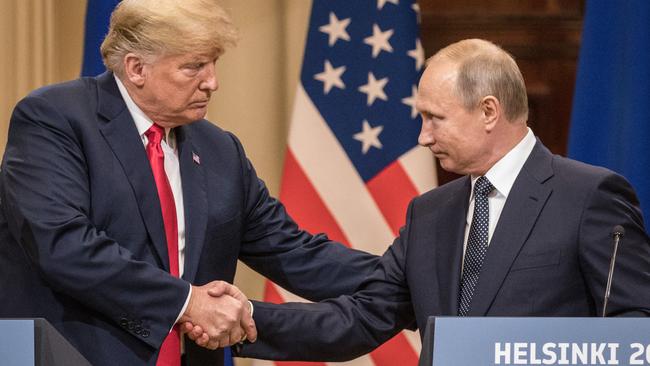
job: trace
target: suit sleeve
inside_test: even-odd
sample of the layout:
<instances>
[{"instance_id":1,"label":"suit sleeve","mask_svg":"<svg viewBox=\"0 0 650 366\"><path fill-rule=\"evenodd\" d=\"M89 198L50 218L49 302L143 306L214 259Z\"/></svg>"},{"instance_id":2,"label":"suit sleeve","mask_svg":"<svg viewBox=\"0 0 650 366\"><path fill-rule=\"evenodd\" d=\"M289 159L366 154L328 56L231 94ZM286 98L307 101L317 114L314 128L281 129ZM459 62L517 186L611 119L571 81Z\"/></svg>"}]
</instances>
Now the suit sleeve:
<instances>
[{"instance_id":1,"label":"suit sleeve","mask_svg":"<svg viewBox=\"0 0 650 366\"><path fill-rule=\"evenodd\" d=\"M371 351L391 338L404 328L414 323L414 314L405 272L405 262L408 237L408 226L382 256L376 269L352 296L348 295L312 304L291 303L279 304L256 303L254 316L258 332L258 338L255 343L242 345L239 351L240 356L266 359L316 361L343 361L352 359Z\"/></svg>"},{"instance_id":2,"label":"suit sleeve","mask_svg":"<svg viewBox=\"0 0 650 366\"><path fill-rule=\"evenodd\" d=\"M175 320L188 294L189 287L187 283L148 263L136 260L130 252L94 226L90 212L91 205L87 163L83 151L84 141L80 141L65 116L45 99L38 96L31 96L20 102L12 116L1 176L2 209L12 236L21 246L42 278L54 290L70 297L110 319L137 338L155 348L159 347Z\"/></svg>"},{"instance_id":3,"label":"suit sleeve","mask_svg":"<svg viewBox=\"0 0 650 366\"><path fill-rule=\"evenodd\" d=\"M613 251L613 242L611 233L615 225L623 225L625 232L619 244L610 297L607 310L607 316L650 316L650 241L644 227L638 200L632 187L623 177L610 173L601 180L586 202L580 225L580 264L600 316L601 314L610 261Z\"/></svg>"},{"instance_id":4,"label":"suit sleeve","mask_svg":"<svg viewBox=\"0 0 650 366\"><path fill-rule=\"evenodd\" d=\"M313 235L300 229L286 211L285 207L277 200L270 196L265 184L257 176L250 162L245 156L239 141L232 135L238 149L242 163L246 194L243 240L241 244L240 259L250 267L289 291L309 300L316 301L352 293L373 270L379 261L379 257L357 250L352 249L331 240L324 234Z\"/></svg>"}]
</instances>

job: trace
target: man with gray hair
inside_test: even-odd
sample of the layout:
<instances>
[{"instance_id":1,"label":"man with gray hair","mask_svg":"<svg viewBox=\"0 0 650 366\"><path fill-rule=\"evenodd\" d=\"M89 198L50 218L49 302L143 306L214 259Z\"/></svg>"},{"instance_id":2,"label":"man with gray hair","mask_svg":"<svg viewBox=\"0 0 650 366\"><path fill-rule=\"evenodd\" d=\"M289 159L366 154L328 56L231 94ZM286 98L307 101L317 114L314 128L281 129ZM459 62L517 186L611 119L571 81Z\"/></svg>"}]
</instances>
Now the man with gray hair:
<instances>
[{"instance_id":1,"label":"man with gray hair","mask_svg":"<svg viewBox=\"0 0 650 366\"><path fill-rule=\"evenodd\" d=\"M333 361L347 360L369 352L404 328L415 324L422 332L429 316L600 316L612 247L612 229L619 224L625 229L624 244L620 248L607 316L650 316L650 246L634 190L624 178L610 171L551 154L527 126L528 107L524 81L515 61L508 53L488 41L471 39L448 45L430 59L420 81L416 105L422 116L422 127L418 143L429 148L445 169L465 176L417 197L410 203L404 229L383 256L378 267L353 296L345 296L315 304L255 304L255 320L259 330L258 342L243 345L239 352L242 356L273 359Z\"/></svg>"},{"instance_id":2,"label":"man with gray hair","mask_svg":"<svg viewBox=\"0 0 650 366\"><path fill-rule=\"evenodd\" d=\"M209 100L218 87L214 65L222 53L237 40L236 31L226 13L212 0L122 0L111 17L110 30L100 50L109 71L95 78L84 78L36 90L17 104L11 119L8 141L0 175L0 317L45 318L94 365L180 365L182 357L187 365L222 365L224 352L214 349L257 337L248 302L244 294L220 281L232 282L238 259L290 291L313 300L351 293L376 264L377 258L300 230L258 178L237 137L204 120ZM198 340L205 349L189 341L182 343L181 325L193 325L204 330ZM228 294L215 299L207 292L225 289Z\"/></svg>"}]
</instances>

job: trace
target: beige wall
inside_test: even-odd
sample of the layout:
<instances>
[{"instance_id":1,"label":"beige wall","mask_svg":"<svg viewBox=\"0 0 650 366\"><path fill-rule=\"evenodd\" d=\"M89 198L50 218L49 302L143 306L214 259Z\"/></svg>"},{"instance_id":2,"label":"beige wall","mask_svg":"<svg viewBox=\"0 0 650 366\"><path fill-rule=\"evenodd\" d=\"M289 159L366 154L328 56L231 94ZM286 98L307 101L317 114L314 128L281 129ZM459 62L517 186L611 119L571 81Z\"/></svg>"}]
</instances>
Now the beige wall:
<instances>
[{"instance_id":1,"label":"beige wall","mask_svg":"<svg viewBox=\"0 0 650 366\"><path fill-rule=\"evenodd\" d=\"M222 0L222 4L229 10L240 30L242 38L238 46L226 53L218 63L220 87L209 108L209 118L224 128L234 132L242 141L260 176L265 180L274 195L278 190L293 94L299 73L311 1L301 0ZM9 117L16 102L34 88L51 83L75 78L79 75L81 62L85 8L85 0L0 0L0 39L3 49L0 59L0 153L4 151ZM263 286L262 278L241 265L235 282L252 298L261 298ZM247 365L247 361L240 361L238 365Z\"/></svg>"}]
</instances>

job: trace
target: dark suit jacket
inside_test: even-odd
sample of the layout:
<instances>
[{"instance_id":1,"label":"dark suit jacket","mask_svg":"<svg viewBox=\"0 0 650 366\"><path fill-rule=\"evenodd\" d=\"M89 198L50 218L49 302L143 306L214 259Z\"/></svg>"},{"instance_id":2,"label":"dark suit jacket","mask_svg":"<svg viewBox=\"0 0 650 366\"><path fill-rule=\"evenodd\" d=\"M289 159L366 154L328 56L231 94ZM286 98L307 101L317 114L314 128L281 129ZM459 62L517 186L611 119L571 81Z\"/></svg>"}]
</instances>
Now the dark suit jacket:
<instances>
[{"instance_id":1,"label":"dark suit jacket","mask_svg":"<svg viewBox=\"0 0 650 366\"><path fill-rule=\"evenodd\" d=\"M650 312L650 246L634 191L624 178L610 171L553 155L538 141L513 185L490 243L468 316L600 316L612 249L612 228L619 223L627 230L619 249L608 315L647 316ZM244 345L241 356L276 359L345 360L368 352L414 321L422 331L429 316L457 315L464 233L470 193L470 177L463 177L414 199L409 206L406 226L381 259L381 264L353 297L341 297L318 304L256 305L255 318L260 337L255 345Z\"/></svg>"},{"instance_id":2,"label":"dark suit jacket","mask_svg":"<svg viewBox=\"0 0 650 366\"><path fill-rule=\"evenodd\" d=\"M350 292L373 270L377 258L331 242L323 235L313 236L298 229L279 202L272 198L252 167L236 137L203 120L175 129L178 145L186 224L186 248L183 280L168 275L168 256L160 207L155 184L142 142L111 73L106 73L96 78L85 78L37 90L20 102L13 113L0 179L0 317L45 317L94 365L154 365L158 348L180 312L188 292L188 282L200 285L217 279L232 282L238 258L282 286L307 298L320 299ZM222 352L207 352L188 342L186 352L190 365L222 364Z\"/></svg>"}]
</instances>

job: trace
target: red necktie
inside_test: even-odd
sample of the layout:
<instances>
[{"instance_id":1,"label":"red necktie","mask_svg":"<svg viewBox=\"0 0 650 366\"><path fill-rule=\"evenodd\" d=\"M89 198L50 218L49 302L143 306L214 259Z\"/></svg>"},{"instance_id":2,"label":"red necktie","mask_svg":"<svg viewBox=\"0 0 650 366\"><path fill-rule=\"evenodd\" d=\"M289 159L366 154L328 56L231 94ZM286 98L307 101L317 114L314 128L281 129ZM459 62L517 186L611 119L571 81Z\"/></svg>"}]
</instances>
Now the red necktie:
<instances>
[{"instance_id":1,"label":"red necktie","mask_svg":"<svg viewBox=\"0 0 650 366\"><path fill-rule=\"evenodd\" d=\"M148 140L146 151L152 170L156 184L161 207L167 243L170 269L170 273L175 276L179 277L179 268L178 235L176 209L174 198L164 167L164 154L161 146L161 142L164 132L163 128L154 123L145 133ZM156 366L180 366L180 361L181 355L179 326L175 325L162 344Z\"/></svg>"}]
</instances>

